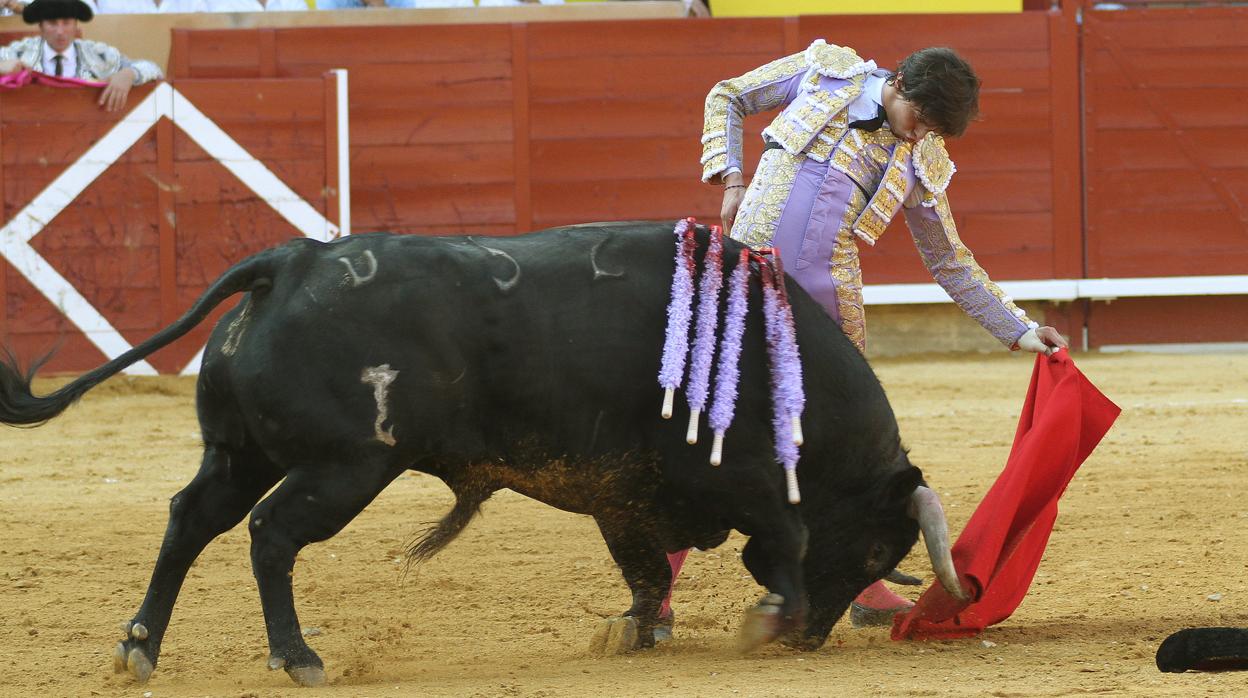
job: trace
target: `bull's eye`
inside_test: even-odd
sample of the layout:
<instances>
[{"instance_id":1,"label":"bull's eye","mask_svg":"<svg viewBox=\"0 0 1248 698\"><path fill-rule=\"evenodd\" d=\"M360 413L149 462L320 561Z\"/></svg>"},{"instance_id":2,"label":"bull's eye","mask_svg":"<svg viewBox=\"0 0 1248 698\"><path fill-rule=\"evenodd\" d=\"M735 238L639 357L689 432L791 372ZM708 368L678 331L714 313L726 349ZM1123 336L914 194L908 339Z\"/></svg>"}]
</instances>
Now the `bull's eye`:
<instances>
[{"instance_id":1,"label":"bull's eye","mask_svg":"<svg viewBox=\"0 0 1248 698\"><path fill-rule=\"evenodd\" d=\"M872 542L865 565L870 572L874 574L880 574L887 572L889 551L887 547L879 542Z\"/></svg>"}]
</instances>

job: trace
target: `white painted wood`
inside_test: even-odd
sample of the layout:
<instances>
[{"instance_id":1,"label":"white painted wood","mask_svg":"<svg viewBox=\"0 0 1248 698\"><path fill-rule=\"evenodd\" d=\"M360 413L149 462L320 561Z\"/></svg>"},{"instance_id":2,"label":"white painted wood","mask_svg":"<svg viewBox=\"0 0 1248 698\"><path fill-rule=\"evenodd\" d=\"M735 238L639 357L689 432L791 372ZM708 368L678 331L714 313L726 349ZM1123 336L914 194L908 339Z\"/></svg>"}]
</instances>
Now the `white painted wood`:
<instances>
[{"instance_id":1,"label":"white painted wood","mask_svg":"<svg viewBox=\"0 0 1248 698\"><path fill-rule=\"evenodd\" d=\"M140 103L53 181L0 230L0 252L9 262L110 360L133 348L124 338L73 285L51 266L28 242L40 232L110 166L149 130L157 119L159 100L159 87ZM127 374L156 375L155 369L144 360L126 369Z\"/></svg>"},{"instance_id":2,"label":"white painted wood","mask_svg":"<svg viewBox=\"0 0 1248 698\"><path fill-rule=\"evenodd\" d=\"M132 348L124 338L73 285L58 272L31 246L6 230L0 234L0 253L100 350L111 360ZM157 375L155 369L145 361L141 360L126 369L126 373L138 375Z\"/></svg>"},{"instance_id":3,"label":"white painted wood","mask_svg":"<svg viewBox=\"0 0 1248 698\"><path fill-rule=\"evenodd\" d=\"M339 220L338 224L339 234L343 236L351 234L350 162L349 147L350 140L349 129L348 71L344 69L335 69L337 89L338 181L337 185L339 197Z\"/></svg>"},{"instance_id":4,"label":"white painted wood","mask_svg":"<svg viewBox=\"0 0 1248 698\"><path fill-rule=\"evenodd\" d=\"M155 92L144 99L136 109L145 113L150 112L154 115L150 120L134 119L128 117L120 122L48 185L2 229L3 236L15 235L22 243L27 242L41 232L46 225L88 187L104 171L118 159L155 124Z\"/></svg>"},{"instance_id":5,"label":"white painted wood","mask_svg":"<svg viewBox=\"0 0 1248 698\"><path fill-rule=\"evenodd\" d=\"M1248 353L1248 342L1206 342L1202 343L1169 343L1104 345L1096 349L1102 353L1121 353L1132 352L1166 354L1205 354L1228 353ZM1239 400L1239 404L1248 404L1248 401ZM1229 402L1237 402L1235 399Z\"/></svg>"},{"instance_id":6,"label":"white painted wood","mask_svg":"<svg viewBox=\"0 0 1248 698\"><path fill-rule=\"evenodd\" d=\"M133 347L71 283L57 271L28 243L164 116L169 119L307 237L328 242L338 236L339 226L329 222L168 83L160 84L119 121L0 230L0 253L110 360ZM341 210L346 211L344 220L349 226L349 183L345 71L339 71L340 187L346 197ZM146 361L138 361L124 371L129 374L156 375L155 369ZM181 373L197 374L204 353L202 349Z\"/></svg>"},{"instance_id":7,"label":"white painted wood","mask_svg":"<svg viewBox=\"0 0 1248 698\"><path fill-rule=\"evenodd\" d=\"M179 374L185 376L196 375L199 373L206 347L206 344L205 347L201 347L200 349L187 365L183 369Z\"/></svg>"},{"instance_id":8,"label":"white painted wood","mask_svg":"<svg viewBox=\"0 0 1248 698\"><path fill-rule=\"evenodd\" d=\"M953 302L947 293L936 283L917 283L915 284L898 284L864 285L864 304L877 305L886 305ZM998 282L1001 289L1015 300L1072 300L1078 297L1078 280L1032 280Z\"/></svg>"},{"instance_id":9,"label":"white painted wood","mask_svg":"<svg viewBox=\"0 0 1248 698\"><path fill-rule=\"evenodd\" d=\"M1079 281L1080 298L1109 299L1131 297L1144 297L1248 294L1248 275L1229 275L1215 276L1204 276L1163 277L1149 278L1119 278L1085 279Z\"/></svg>"},{"instance_id":10,"label":"white painted wood","mask_svg":"<svg viewBox=\"0 0 1248 698\"><path fill-rule=\"evenodd\" d=\"M306 237L327 242L337 237L338 227L324 218L319 212L292 190L266 167L252 156L181 94L173 90L173 122L212 157L225 167Z\"/></svg>"},{"instance_id":11,"label":"white painted wood","mask_svg":"<svg viewBox=\"0 0 1248 698\"><path fill-rule=\"evenodd\" d=\"M1047 301L1067 301L1079 299L1106 300L1129 297L1156 297L1210 295L1248 295L1248 275L1227 275L1223 276L1191 276L1179 277L1028 280L998 282L999 286L1016 301L1042 300ZM887 305L953 302L942 288L934 283L921 284L888 284L863 286L864 303L870 305Z\"/></svg>"}]
</instances>

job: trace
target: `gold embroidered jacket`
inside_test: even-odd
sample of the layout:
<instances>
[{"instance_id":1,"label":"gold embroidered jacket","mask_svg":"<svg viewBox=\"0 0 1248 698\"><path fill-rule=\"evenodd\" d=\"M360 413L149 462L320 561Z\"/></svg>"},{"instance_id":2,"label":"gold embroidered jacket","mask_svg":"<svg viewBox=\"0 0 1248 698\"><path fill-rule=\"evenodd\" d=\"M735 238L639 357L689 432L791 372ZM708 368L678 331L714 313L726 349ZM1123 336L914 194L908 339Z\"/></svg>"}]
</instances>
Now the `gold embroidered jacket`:
<instances>
[{"instance_id":1,"label":"gold embroidered jacket","mask_svg":"<svg viewBox=\"0 0 1248 698\"><path fill-rule=\"evenodd\" d=\"M958 304L1002 342L1011 347L1028 328L1037 326L991 281L958 236L945 192L956 170L940 136L931 134L915 145L901 141L885 128L873 133L849 128L848 106L861 95L867 76L877 68L875 62L861 59L853 50L817 40L803 52L782 58L738 77L720 82L709 92L705 104L702 164L704 181L718 183L728 169L741 169L744 116L784 107L763 132L765 137L778 143L790 156L806 158L843 172L870 196L860 211L852 211L847 222L854 236L872 246L902 208L921 256L934 277Z\"/></svg>"}]
</instances>

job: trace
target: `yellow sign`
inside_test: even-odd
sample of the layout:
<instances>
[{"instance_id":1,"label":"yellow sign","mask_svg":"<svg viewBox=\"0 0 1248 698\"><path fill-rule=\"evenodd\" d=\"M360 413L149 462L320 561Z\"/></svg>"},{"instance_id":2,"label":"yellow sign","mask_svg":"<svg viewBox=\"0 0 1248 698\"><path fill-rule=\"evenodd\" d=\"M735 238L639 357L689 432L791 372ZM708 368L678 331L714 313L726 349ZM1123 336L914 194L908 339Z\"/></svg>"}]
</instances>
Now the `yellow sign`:
<instances>
[{"instance_id":1,"label":"yellow sign","mask_svg":"<svg viewBox=\"0 0 1248 698\"><path fill-rule=\"evenodd\" d=\"M828 14L913 14L956 13L1013 13L1022 11L1022 0L879 0L875 2L864 2L860 0L711 0L711 10L714 17L753 17Z\"/></svg>"}]
</instances>

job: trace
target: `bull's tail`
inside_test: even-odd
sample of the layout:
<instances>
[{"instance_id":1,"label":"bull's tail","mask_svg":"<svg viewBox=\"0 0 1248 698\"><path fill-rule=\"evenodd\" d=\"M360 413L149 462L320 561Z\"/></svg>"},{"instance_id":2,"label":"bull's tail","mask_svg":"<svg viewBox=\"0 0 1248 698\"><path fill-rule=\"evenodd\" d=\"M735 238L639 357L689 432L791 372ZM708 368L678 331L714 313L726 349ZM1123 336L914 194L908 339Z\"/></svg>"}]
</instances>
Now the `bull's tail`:
<instances>
[{"instance_id":1,"label":"bull's tail","mask_svg":"<svg viewBox=\"0 0 1248 698\"><path fill-rule=\"evenodd\" d=\"M478 512L481 506L492 494L493 490L466 489L456 491L456 502L452 509L438 522L416 536L407 551L407 565L409 569L429 559L455 539L463 531Z\"/></svg>"},{"instance_id":2,"label":"bull's tail","mask_svg":"<svg viewBox=\"0 0 1248 698\"><path fill-rule=\"evenodd\" d=\"M35 372L52 354L45 356L23 372L12 351L6 347L0 361L0 423L11 425L39 425L57 416L89 390L120 371L180 338L201 322L217 306L231 296L242 291L251 291L271 286L275 272L286 255L282 253L285 248L276 248L255 255L237 263L215 281L183 316L145 341L48 395L35 397L30 389Z\"/></svg>"}]
</instances>

